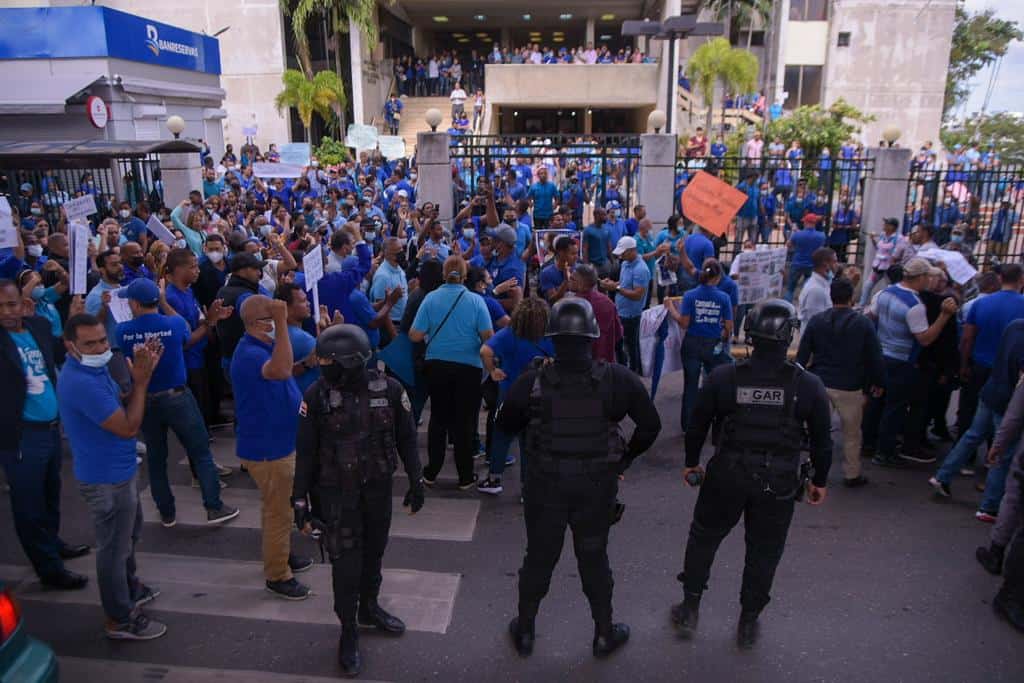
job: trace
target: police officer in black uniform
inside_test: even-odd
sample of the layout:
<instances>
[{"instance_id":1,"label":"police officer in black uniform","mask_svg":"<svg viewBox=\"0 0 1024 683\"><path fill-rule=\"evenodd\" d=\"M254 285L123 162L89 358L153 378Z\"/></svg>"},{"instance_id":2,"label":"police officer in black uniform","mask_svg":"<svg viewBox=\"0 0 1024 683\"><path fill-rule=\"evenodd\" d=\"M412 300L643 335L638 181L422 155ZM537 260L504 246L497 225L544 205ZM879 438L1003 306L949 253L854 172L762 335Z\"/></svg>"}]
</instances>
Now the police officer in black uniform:
<instances>
[{"instance_id":1,"label":"police officer in black uniform","mask_svg":"<svg viewBox=\"0 0 1024 683\"><path fill-rule=\"evenodd\" d=\"M622 366L592 360L591 344L600 334L592 308L586 300L574 297L561 300L551 308L546 336L553 338L555 362L524 372L512 386L497 416L497 423L510 434L526 430L527 480L524 487L524 509L528 546L519 577L518 616L509 624L514 646L521 656L532 654L535 620L541 600L548 592L551 576L560 556L567 525L571 530L583 590L589 600L595 625L593 652L599 658L610 654L629 639L628 625L612 622L613 579L607 555L608 534L616 511L616 497L619 477L636 457L652 446L661 428L660 417L639 377ZM628 414L636 426L628 445L617 424Z\"/></svg>"},{"instance_id":2,"label":"police officer in black uniform","mask_svg":"<svg viewBox=\"0 0 1024 683\"><path fill-rule=\"evenodd\" d=\"M335 611L343 625L338 657L345 676L357 676L362 664L358 647L358 626L370 626L395 635L405 632L404 622L384 610L377 601L382 581L381 566L391 521L393 475L400 457L410 484L404 503L413 515L424 505L424 491L410 402L400 383L366 366L373 354L368 337L359 326L338 323L326 329L317 340L316 351L323 376L307 389L300 412L296 454L296 469L292 499L297 527L307 533L320 528L331 561Z\"/></svg>"},{"instance_id":3,"label":"police officer in black uniform","mask_svg":"<svg viewBox=\"0 0 1024 683\"><path fill-rule=\"evenodd\" d=\"M787 350L798 323L795 307L781 299L769 299L758 303L746 317L744 331L754 347L750 360L715 368L701 389L685 437L685 482L700 489L687 544L683 573L678 576L684 587L684 601L672 608L672 622L681 636L691 638L697 628L700 596L705 589L714 557L721 542L743 516L745 528L746 555L741 594L741 611L736 640L741 649L753 648L758 632L757 618L770 599L769 594L776 568L781 559L796 500L806 490L808 502L815 505L823 503L831 460L830 414L828 397L820 378L787 361ZM712 422L718 435L717 448L706 473L700 465L701 450ZM805 433L810 438L810 468L800 462ZM814 473L805 481L809 469Z\"/></svg>"}]
</instances>

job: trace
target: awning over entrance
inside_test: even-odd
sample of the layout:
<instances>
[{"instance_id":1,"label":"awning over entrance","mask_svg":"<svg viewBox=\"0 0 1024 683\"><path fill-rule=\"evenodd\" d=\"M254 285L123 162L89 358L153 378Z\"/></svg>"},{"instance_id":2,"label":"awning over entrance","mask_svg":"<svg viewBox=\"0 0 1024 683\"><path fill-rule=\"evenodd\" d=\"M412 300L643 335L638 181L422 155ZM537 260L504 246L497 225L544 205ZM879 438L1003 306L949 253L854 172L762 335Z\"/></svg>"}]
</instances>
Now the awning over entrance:
<instances>
[{"instance_id":1,"label":"awning over entrance","mask_svg":"<svg viewBox=\"0 0 1024 683\"><path fill-rule=\"evenodd\" d=\"M32 142L0 141L0 167L15 167L23 169L84 168L93 165L98 166L109 165L110 159L144 158L151 154L174 153L199 153L200 147L191 142L182 140L116 141L98 140Z\"/></svg>"},{"instance_id":2,"label":"awning over entrance","mask_svg":"<svg viewBox=\"0 0 1024 683\"><path fill-rule=\"evenodd\" d=\"M139 78L126 76L121 79L120 86L127 93L152 95L215 102L219 105L226 98L226 93L222 88L208 86L192 85L174 82Z\"/></svg>"},{"instance_id":3,"label":"awning over entrance","mask_svg":"<svg viewBox=\"0 0 1024 683\"><path fill-rule=\"evenodd\" d=\"M19 77L16 69L10 67L4 77L4 87L0 89L0 114L61 114L65 112L66 101L89 86L105 74L97 72L86 72L75 74L53 74L44 79L28 76Z\"/></svg>"}]
</instances>

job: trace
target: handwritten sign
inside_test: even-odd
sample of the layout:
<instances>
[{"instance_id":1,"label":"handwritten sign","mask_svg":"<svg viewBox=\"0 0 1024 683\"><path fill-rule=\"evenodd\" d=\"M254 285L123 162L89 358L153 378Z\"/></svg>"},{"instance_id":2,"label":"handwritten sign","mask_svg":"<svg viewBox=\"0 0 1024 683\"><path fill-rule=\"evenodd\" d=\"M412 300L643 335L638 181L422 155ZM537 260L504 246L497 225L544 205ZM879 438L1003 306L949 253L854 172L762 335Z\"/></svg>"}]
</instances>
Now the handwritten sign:
<instances>
[{"instance_id":1,"label":"handwritten sign","mask_svg":"<svg viewBox=\"0 0 1024 683\"><path fill-rule=\"evenodd\" d=\"M253 171L256 176L260 178L298 178L304 176L303 167L291 164L261 162L253 163Z\"/></svg>"},{"instance_id":2,"label":"handwritten sign","mask_svg":"<svg viewBox=\"0 0 1024 683\"><path fill-rule=\"evenodd\" d=\"M87 286L88 258L88 249L91 236L91 232L86 224L77 221L69 223L71 268L70 278L71 290L71 295L86 294Z\"/></svg>"},{"instance_id":3,"label":"handwritten sign","mask_svg":"<svg viewBox=\"0 0 1024 683\"><path fill-rule=\"evenodd\" d=\"M310 161L311 151L310 144L306 142L299 142L295 143L281 144L279 151L280 163L287 164L303 167L309 165Z\"/></svg>"},{"instance_id":4,"label":"handwritten sign","mask_svg":"<svg viewBox=\"0 0 1024 683\"><path fill-rule=\"evenodd\" d=\"M13 219L13 213L6 197L0 196L0 248L10 248L18 246L17 228L14 224Z\"/></svg>"},{"instance_id":5,"label":"handwritten sign","mask_svg":"<svg viewBox=\"0 0 1024 683\"><path fill-rule=\"evenodd\" d=\"M69 223L80 220L83 221L90 215L97 213L97 209L93 195L86 194L81 197L69 200L62 205Z\"/></svg>"},{"instance_id":6,"label":"handwritten sign","mask_svg":"<svg viewBox=\"0 0 1024 683\"><path fill-rule=\"evenodd\" d=\"M322 250L322 246L318 245L303 257L303 269L305 280L307 290L312 290L313 295L312 308L314 319L316 323L320 322L319 300L317 283L323 277L324 273Z\"/></svg>"},{"instance_id":7,"label":"handwritten sign","mask_svg":"<svg viewBox=\"0 0 1024 683\"><path fill-rule=\"evenodd\" d=\"M380 135L377 139L378 145L382 156L386 159L392 161L406 157L406 151L405 140L400 136L389 136Z\"/></svg>"},{"instance_id":8,"label":"handwritten sign","mask_svg":"<svg viewBox=\"0 0 1024 683\"><path fill-rule=\"evenodd\" d=\"M151 214L146 226L149 231L160 241L173 247L176 240L174 236L156 216Z\"/></svg>"},{"instance_id":9,"label":"handwritten sign","mask_svg":"<svg viewBox=\"0 0 1024 683\"><path fill-rule=\"evenodd\" d=\"M966 259L961 252L942 249L930 249L916 253L916 256L933 261L940 261L946 264L948 275L958 284L962 285L970 281L977 275L977 271Z\"/></svg>"},{"instance_id":10,"label":"handwritten sign","mask_svg":"<svg viewBox=\"0 0 1024 683\"><path fill-rule=\"evenodd\" d=\"M683 213L687 219L718 235L723 235L727 232L730 221L749 198L745 193L703 171L698 171L690 181L682 196Z\"/></svg>"},{"instance_id":11,"label":"handwritten sign","mask_svg":"<svg viewBox=\"0 0 1024 683\"><path fill-rule=\"evenodd\" d=\"M371 150L377 148L378 138L378 130L374 126L359 124L349 124L345 140L345 146L354 148L358 151L363 150Z\"/></svg>"},{"instance_id":12,"label":"handwritten sign","mask_svg":"<svg viewBox=\"0 0 1024 683\"><path fill-rule=\"evenodd\" d=\"M110 292L111 297L108 306L108 311L112 316L116 323L121 323L133 319L133 315L127 298L123 298L119 295L128 288L122 287Z\"/></svg>"}]
</instances>

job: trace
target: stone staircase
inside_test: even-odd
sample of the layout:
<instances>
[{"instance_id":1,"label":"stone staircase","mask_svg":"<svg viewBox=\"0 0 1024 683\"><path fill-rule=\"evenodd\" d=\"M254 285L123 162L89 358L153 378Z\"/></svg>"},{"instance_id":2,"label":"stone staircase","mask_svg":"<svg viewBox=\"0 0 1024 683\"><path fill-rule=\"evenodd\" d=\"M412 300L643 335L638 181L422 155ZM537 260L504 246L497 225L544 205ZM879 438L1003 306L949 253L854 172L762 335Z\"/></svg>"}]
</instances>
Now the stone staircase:
<instances>
[{"instance_id":1,"label":"stone staircase","mask_svg":"<svg viewBox=\"0 0 1024 683\"><path fill-rule=\"evenodd\" d=\"M697 126L705 127L707 119L707 108L700 104L696 96L679 88L678 131L693 132ZM763 118L746 109L733 109L725 109L724 122L732 129L748 124L757 127L761 127L763 123ZM721 128L723 117L721 108L716 108L712 114L712 129L716 132Z\"/></svg>"},{"instance_id":2,"label":"stone staircase","mask_svg":"<svg viewBox=\"0 0 1024 683\"><path fill-rule=\"evenodd\" d=\"M438 130L446 130L450 127L451 121L450 113L451 109L449 97L404 97L402 100L404 107L398 133L405 140L407 153L412 154L416 144L416 140L418 132L428 132L430 128L425 119L425 112L431 108L437 108L442 112L443 118ZM386 128L382 122L381 128L386 132Z\"/></svg>"}]
</instances>

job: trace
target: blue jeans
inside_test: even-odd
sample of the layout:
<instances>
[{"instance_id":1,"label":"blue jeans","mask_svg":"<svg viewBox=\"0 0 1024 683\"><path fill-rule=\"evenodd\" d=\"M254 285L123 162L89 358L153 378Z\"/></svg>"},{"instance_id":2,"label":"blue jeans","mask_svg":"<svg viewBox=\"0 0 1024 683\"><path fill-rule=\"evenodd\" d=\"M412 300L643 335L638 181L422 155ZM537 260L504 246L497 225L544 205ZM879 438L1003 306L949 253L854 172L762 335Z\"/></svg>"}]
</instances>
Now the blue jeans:
<instances>
[{"instance_id":1,"label":"blue jeans","mask_svg":"<svg viewBox=\"0 0 1024 683\"><path fill-rule=\"evenodd\" d=\"M799 283L803 280L809 279L813 271L812 266L797 266L793 265L790 269L790 274L785 297L786 301L792 302L793 300L795 291Z\"/></svg>"},{"instance_id":2,"label":"blue jeans","mask_svg":"<svg viewBox=\"0 0 1024 683\"><path fill-rule=\"evenodd\" d=\"M79 484L79 489L92 515L97 546L95 554L97 578L102 606L107 617L118 625L128 622L143 586L136 576L135 548L139 540L143 519L137 484L137 473L128 480L115 484Z\"/></svg>"},{"instance_id":3,"label":"blue jeans","mask_svg":"<svg viewBox=\"0 0 1024 683\"><path fill-rule=\"evenodd\" d=\"M940 482L949 485L958 471L974 458L978 448L983 442L991 439L997 428L1001 417L992 412L983 401L980 401L971 424L967 431L960 437L955 445L948 453L935 476Z\"/></svg>"},{"instance_id":4,"label":"blue jeans","mask_svg":"<svg viewBox=\"0 0 1024 683\"><path fill-rule=\"evenodd\" d=\"M142 430L146 443L150 491L162 516L175 516L175 501L169 485L167 471L168 449L168 429L172 430L184 447L188 457L192 463L199 481L205 508L217 511L221 506L219 478L210 452L208 434L202 414L192 392L186 388L182 393L152 395L147 398Z\"/></svg>"},{"instance_id":5,"label":"blue jeans","mask_svg":"<svg viewBox=\"0 0 1024 683\"><path fill-rule=\"evenodd\" d=\"M687 334L683 341L681 352L681 357L684 374L684 389L681 407L681 427L685 433L694 408L698 391L702 371L708 373L723 362L724 358L722 354L714 354L714 347L723 342L719 339L693 336Z\"/></svg>"},{"instance_id":6,"label":"blue jeans","mask_svg":"<svg viewBox=\"0 0 1024 683\"><path fill-rule=\"evenodd\" d=\"M50 429L22 429L19 451L0 454L9 486L13 520L17 535L26 554L40 578L46 578L61 572L65 567L58 553L62 544L59 536L61 475L61 443L59 429L56 424Z\"/></svg>"},{"instance_id":7,"label":"blue jeans","mask_svg":"<svg viewBox=\"0 0 1024 683\"><path fill-rule=\"evenodd\" d=\"M917 385L918 369L910 362L884 357L887 376L884 400L884 405L878 429L878 455L883 458L895 458L897 437L905 431L909 417L908 410L913 390Z\"/></svg>"},{"instance_id":8,"label":"blue jeans","mask_svg":"<svg viewBox=\"0 0 1024 683\"><path fill-rule=\"evenodd\" d=\"M1000 504L1006 488L1006 479L1009 475L1010 467L1019 444L1019 439L1006 447L998 462L989 469L982 501L979 505L979 510L997 515L1000 508ZM993 434L997 432L1003 416L996 413L993 418ZM979 412L984 402L979 401Z\"/></svg>"},{"instance_id":9,"label":"blue jeans","mask_svg":"<svg viewBox=\"0 0 1024 683\"><path fill-rule=\"evenodd\" d=\"M490 476L501 477L505 468L508 454L513 441L518 440L521 482L525 482L525 439L523 434L516 435L507 433L496 424L492 428L491 442L488 454ZM502 403L505 393L499 386L499 394L495 410L495 414Z\"/></svg>"}]
</instances>

